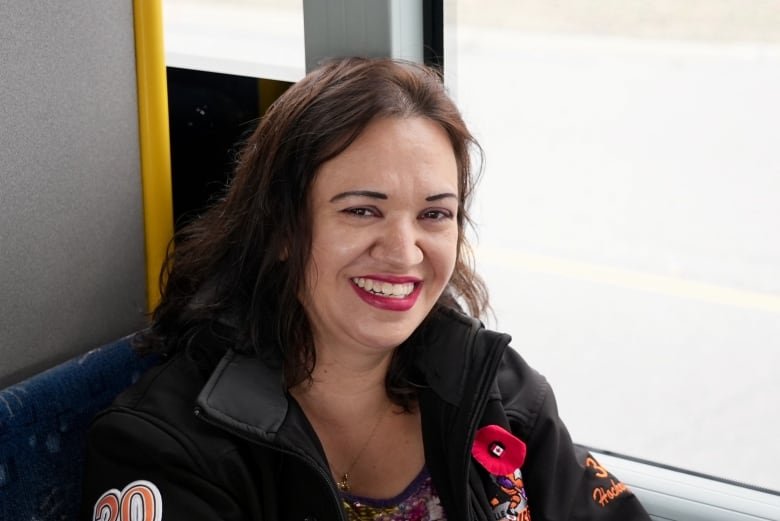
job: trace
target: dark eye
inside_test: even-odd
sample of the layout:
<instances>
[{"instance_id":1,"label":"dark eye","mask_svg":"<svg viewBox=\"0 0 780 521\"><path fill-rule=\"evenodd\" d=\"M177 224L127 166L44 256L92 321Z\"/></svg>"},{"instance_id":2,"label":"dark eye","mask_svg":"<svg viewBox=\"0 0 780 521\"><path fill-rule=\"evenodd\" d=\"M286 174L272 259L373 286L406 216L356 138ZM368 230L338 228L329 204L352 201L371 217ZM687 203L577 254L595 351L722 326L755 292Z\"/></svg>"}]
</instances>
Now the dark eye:
<instances>
[{"instance_id":1,"label":"dark eye","mask_svg":"<svg viewBox=\"0 0 780 521\"><path fill-rule=\"evenodd\" d=\"M431 209L425 211L421 214L420 219L439 221L440 220L450 219L454 216L449 210L441 209Z\"/></svg>"},{"instance_id":2,"label":"dark eye","mask_svg":"<svg viewBox=\"0 0 780 521\"><path fill-rule=\"evenodd\" d=\"M377 210L373 208L367 207L354 207L343 210L344 213L358 217L372 217L380 215Z\"/></svg>"}]
</instances>

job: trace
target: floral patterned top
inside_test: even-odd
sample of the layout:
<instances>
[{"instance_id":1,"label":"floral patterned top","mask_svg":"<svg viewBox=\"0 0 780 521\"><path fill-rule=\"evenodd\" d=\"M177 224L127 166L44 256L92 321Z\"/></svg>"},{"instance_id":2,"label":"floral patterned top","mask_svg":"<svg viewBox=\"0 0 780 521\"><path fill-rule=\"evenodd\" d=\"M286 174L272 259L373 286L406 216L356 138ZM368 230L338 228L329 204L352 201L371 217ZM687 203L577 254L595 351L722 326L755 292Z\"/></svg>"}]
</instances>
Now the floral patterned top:
<instances>
[{"instance_id":1,"label":"floral patterned top","mask_svg":"<svg viewBox=\"0 0 780 521\"><path fill-rule=\"evenodd\" d=\"M343 505L350 521L447 521L427 468L424 467L420 473L404 491L394 498L386 499L375 499L356 496L342 491L341 496Z\"/></svg>"}]
</instances>

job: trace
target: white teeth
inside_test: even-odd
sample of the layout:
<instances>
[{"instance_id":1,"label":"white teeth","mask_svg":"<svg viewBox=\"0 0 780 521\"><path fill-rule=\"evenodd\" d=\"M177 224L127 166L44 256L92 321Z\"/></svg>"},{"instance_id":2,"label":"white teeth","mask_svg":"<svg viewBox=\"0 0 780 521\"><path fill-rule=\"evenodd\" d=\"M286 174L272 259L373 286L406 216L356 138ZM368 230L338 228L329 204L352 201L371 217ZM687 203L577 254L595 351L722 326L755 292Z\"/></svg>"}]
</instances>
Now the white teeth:
<instances>
[{"instance_id":1,"label":"white teeth","mask_svg":"<svg viewBox=\"0 0 780 521\"><path fill-rule=\"evenodd\" d=\"M359 287L369 292L387 297L402 298L411 294L414 289L414 283L410 282L397 284L370 279L362 278L353 278L352 281Z\"/></svg>"}]
</instances>

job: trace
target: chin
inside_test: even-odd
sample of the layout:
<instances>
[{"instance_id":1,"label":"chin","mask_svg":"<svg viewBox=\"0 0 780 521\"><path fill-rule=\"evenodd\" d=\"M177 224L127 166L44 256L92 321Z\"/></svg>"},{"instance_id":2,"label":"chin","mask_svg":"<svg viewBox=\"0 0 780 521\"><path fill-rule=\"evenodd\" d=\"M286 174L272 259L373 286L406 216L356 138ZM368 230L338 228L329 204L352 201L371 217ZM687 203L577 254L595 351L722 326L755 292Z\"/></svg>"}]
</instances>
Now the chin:
<instances>
[{"instance_id":1,"label":"chin","mask_svg":"<svg viewBox=\"0 0 780 521\"><path fill-rule=\"evenodd\" d=\"M398 329L390 331L385 330L385 334L378 335L376 329L369 334L361 335L360 344L370 347L379 351L392 351L409 338L417 327L412 328L405 326L402 330Z\"/></svg>"},{"instance_id":2,"label":"chin","mask_svg":"<svg viewBox=\"0 0 780 521\"><path fill-rule=\"evenodd\" d=\"M387 337L366 339L361 343L364 345L378 351L392 351L405 341L411 334L407 335L400 335L396 337L388 338Z\"/></svg>"}]
</instances>

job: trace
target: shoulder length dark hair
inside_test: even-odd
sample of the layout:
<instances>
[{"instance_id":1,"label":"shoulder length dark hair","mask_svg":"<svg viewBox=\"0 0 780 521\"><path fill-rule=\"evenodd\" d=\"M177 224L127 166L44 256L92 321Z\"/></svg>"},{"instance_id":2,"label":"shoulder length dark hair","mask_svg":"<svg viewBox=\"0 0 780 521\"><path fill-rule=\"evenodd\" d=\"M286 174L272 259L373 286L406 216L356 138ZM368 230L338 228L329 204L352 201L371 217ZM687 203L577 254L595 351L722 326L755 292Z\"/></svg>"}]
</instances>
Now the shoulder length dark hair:
<instances>
[{"instance_id":1,"label":"shoulder length dark hair","mask_svg":"<svg viewBox=\"0 0 780 521\"><path fill-rule=\"evenodd\" d=\"M286 386L291 387L309 378L316 359L310 326L298 296L303 285L312 237L308 193L319 166L347 148L373 119L388 117L399 118L424 117L441 126L449 136L457 163L459 178L459 247L454 273L438 305L459 308L461 303L475 316L481 316L487 305L486 287L475 273L464 229L469 222L467 209L475 180L471 163L471 150L482 152L444 88L440 74L426 66L388 59L345 58L328 62L291 87L271 106L241 150L234 176L225 195L201 217L178 232L161 274L162 296L147 334L140 339L141 350L170 354L196 344L193 340L205 332L237 350L262 355L276 349L282 356ZM391 365L387 388L395 402L404 402L398 391L400 374L405 364L400 359Z\"/></svg>"}]
</instances>

